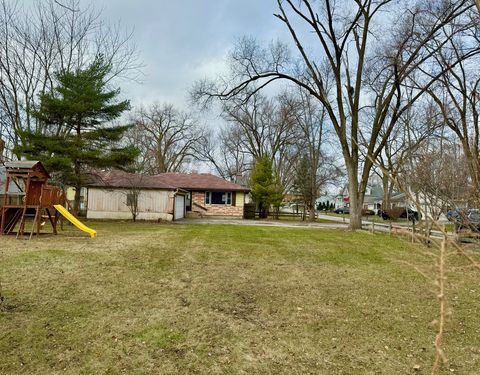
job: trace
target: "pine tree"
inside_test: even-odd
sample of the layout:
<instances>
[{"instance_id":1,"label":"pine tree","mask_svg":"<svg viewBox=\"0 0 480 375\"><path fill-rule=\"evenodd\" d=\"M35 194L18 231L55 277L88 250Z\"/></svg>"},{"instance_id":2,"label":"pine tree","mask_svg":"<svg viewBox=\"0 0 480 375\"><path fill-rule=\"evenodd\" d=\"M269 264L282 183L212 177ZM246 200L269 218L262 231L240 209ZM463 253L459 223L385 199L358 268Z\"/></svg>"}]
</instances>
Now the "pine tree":
<instances>
[{"instance_id":1,"label":"pine tree","mask_svg":"<svg viewBox=\"0 0 480 375\"><path fill-rule=\"evenodd\" d=\"M279 207L283 199L283 191L278 178L273 174L272 161L267 157L261 157L256 160L251 176L251 192L253 200L259 209L261 218L266 218L270 206Z\"/></svg>"},{"instance_id":2,"label":"pine tree","mask_svg":"<svg viewBox=\"0 0 480 375\"><path fill-rule=\"evenodd\" d=\"M40 107L31 114L39 121L41 131L27 131L22 133L23 145L16 148L16 152L29 158L41 160L59 181L76 189L74 205L74 210L78 212L81 187L85 185L86 179L85 173L94 168L124 167L132 162L139 152L132 146L122 147L120 143L125 132L130 126L115 126L110 123L131 107L128 100L118 101L119 89L109 90L106 78L112 68L101 56L96 58L92 64L85 69L80 69L74 72L64 71L55 74L57 85L52 93L43 94L40 98Z\"/></svg>"}]
</instances>

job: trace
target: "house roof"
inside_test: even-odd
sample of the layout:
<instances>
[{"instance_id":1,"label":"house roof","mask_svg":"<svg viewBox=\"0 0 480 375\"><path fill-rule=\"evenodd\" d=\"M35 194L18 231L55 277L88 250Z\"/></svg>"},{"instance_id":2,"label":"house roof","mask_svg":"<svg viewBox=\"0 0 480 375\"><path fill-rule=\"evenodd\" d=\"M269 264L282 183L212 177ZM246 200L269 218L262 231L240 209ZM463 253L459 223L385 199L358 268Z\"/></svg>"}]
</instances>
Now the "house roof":
<instances>
[{"instance_id":1,"label":"house roof","mask_svg":"<svg viewBox=\"0 0 480 375\"><path fill-rule=\"evenodd\" d=\"M364 199L364 203L367 204L371 204L380 202L382 199L382 197L381 196L365 195Z\"/></svg>"},{"instance_id":2,"label":"house roof","mask_svg":"<svg viewBox=\"0 0 480 375\"><path fill-rule=\"evenodd\" d=\"M402 192L403 193L399 193L394 195L389 199L392 201L404 201L406 198L406 194Z\"/></svg>"},{"instance_id":3,"label":"house roof","mask_svg":"<svg viewBox=\"0 0 480 375\"><path fill-rule=\"evenodd\" d=\"M151 176L147 175L130 173L118 170L113 170L106 172L96 172L90 174L90 181L87 186L96 187L126 188L163 189L174 190L172 189L193 190L233 191L249 191L249 189L242 186L210 174L200 174L194 173L190 174L184 173L165 173Z\"/></svg>"},{"instance_id":4,"label":"house roof","mask_svg":"<svg viewBox=\"0 0 480 375\"><path fill-rule=\"evenodd\" d=\"M88 186L92 187L119 188L132 188L155 189L163 189L172 190L178 187L169 184L156 176L152 176L125 172L120 170L108 171L94 172L90 173Z\"/></svg>"},{"instance_id":5,"label":"house roof","mask_svg":"<svg viewBox=\"0 0 480 375\"><path fill-rule=\"evenodd\" d=\"M369 190L367 190L368 194L366 193L364 197L364 202L367 203L373 203L383 199L383 187L379 184L373 183L375 184L368 184L367 186ZM349 194L348 189L348 185L345 185L335 197L337 199L347 196L348 198Z\"/></svg>"},{"instance_id":6,"label":"house roof","mask_svg":"<svg viewBox=\"0 0 480 375\"><path fill-rule=\"evenodd\" d=\"M220 177L205 173L162 173L153 177L160 177L170 184L187 190L206 190L229 191L242 191L247 192L251 190L243 186L226 180Z\"/></svg>"}]
</instances>

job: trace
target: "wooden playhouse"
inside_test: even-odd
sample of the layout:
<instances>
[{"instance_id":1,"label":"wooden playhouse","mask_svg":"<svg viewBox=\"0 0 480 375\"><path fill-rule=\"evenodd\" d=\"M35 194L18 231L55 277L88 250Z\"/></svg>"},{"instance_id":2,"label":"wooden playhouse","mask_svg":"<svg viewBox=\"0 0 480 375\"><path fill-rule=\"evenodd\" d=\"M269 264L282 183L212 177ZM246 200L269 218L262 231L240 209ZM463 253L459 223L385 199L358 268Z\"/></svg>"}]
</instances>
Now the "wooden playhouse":
<instances>
[{"instance_id":1,"label":"wooden playhouse","mask_svg":"<svg viewBox=\"0 0 480 375\"><path fill-rule=\"evenodd\" d=\"M41 162L37 161L13 161L5 164L3 189L0 186L0 235L16 233L17 237L27 234L31 238L33 234L39 235L47 219L50 223L54 234L57 234L57 229L58 213L54 205L65 205L65 196L63 191L59 187L48 185L49 175ZM27 231L25 229L28 217L32 219L31 224L31 229Z\"/></svg>"}]
</instances>

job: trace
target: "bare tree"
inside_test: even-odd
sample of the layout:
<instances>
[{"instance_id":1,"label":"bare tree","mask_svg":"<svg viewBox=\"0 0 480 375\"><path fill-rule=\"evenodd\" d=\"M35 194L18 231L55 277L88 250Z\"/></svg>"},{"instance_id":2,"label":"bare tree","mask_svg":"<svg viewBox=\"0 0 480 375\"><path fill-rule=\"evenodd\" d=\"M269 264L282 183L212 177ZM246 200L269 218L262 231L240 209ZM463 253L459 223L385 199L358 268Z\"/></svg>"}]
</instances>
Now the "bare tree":
<instances>
[{"instance_id":1,"label":"bare tree","mask_svg":"<svg viewBox=\"0 0 480 375\"><path fill-rule=\"evenodd\" d=\"M139 202L142 191L142 186L143 188L142 182L146 175L140 174L131 174L128 179L128 184L127 189L125 193L125 200L126 198L125 204L129 209L132 215L133 222L136 222L139 212Z\"/></svg>"},{"instance_id":2,"label":"bare tree","mask_svg":"<svg viewBox=\"0 0 480 375\"><path fill-rule=\"evenodd\" d=\"M445 213L447 209L459 205L465 205L468 199L468 193L470 182L468 170L464 155L456 144L441 140L434 142L428 142L413 154L411 166L413 169L409 170L410 180L410 187L415 194L419 197L419 201L426 207L425 212L430 211L428 215L437 221L441 213Z\"/></svg>"},{"instance_id":3,"label":"bare tree","mask_svg":"<svg viewBox=\"0 0 480 375\"><path fill-rule=\"evenodd\" d=\"M270 99L258 93L251 95L247 102L233 100L225 103L223 110L223 116L233 130L230 134L236 135L244 152L248 157L250 163L257 159L265 156L272 160L275 175L279 177L282 185L286 190L292 183L293 160L297 155L296 148L298 136L298 132L293 114L296 102L286 94L280 95Z\"/></svg>"},{"instance_id":4,"label":"bare tree","mask_svg":"<svg viewBox=\"0 0 480 375\"><path fill-rule=\"evenodd\" d=\"M342 173L341 169L336 163L336 158L332 152L333 148L332 142L330 142L331 130L326 121L327 116L325 111L311 96L301 90L298 94L298 101L295 112L295 121L299 129L299 134L297 147L301 156L296 163L295 170L296 176L294 184L295 190L303 196L304 203L309 212L309 218L312 222L315 218L316 200L321 195L321 190L326 188L330 184L337 182Z\"/></svg>"},{"instance_id":5,"label":"bare tree","mask_svg":"<svg viewBox=\"0 0 480 375\"><path fill-rule=\"evenodd\" d=\"M305 90L323 105L333 126L341 148L348 176L351 211L350 228L360 228L363 201L373 163L384 148L389 136L403 113L428 90L443 71L424 76L413 97L405 97L403 90L413 73L423 66L426 71L435 53L449 40L472 27L470 13L474 5L470 0L421 1L405 3L405 8L399 8L398 3L390 0L350 0L317 2L309 1L277 0L279 12L276 17L287 27L300 58L293 59L287 47L280 43L274 43L266 50L250 39L243 39L231 55L232 74L213 83L204 81L197 84L194 90L194 98L218 98L224 100L243 95L247 99L253 93L276 81L285 80ZM318 57L326 59L334 77L334 89L330 92L325 84L324 75L317 65ZM461 54L445 70L449 70L459 62L478 53L478 47ZM364 114L367 108L374 111L374 117L366 118ZM312 32L317 42L314 46L310 45ZM390 10L396 13L395 19L389 14Z\"/></svg>"},{"instance_id":6,"label":"bare tree","mask_svg":"<svg viewBox=\"0 0 480 375\"><path fill-rule=\"evenodd\" d=\"M196 156L196 147L203 137L203 132L191 115L175 109L172 105L166 104L162 105L158 104L154 104L147 108L141 108L133 117L134 126L128 137L141 151L140 160L140 166L145 173L152 174L183 171L186 165L192 161Z\"/></svg>"},{"instance_id":7,"label":"bare tree","mask_svg":"<svg viewBox=\"0 0 480 375\"><path fill-rule=\"evenodd\" d=\"M1 137L0 138L0 164L3 164L4 160L5 143ZM1 131L0 134L1 136Z\"/></svg>"},{"instance_id":8,"label":"bare tree","mask_svg":"<svg viewBox=\"0 0 480 375\"><path fill-rule=\"evenodd\" d=\"M240 181L241 177L246 177L251 167L251 163L250 156L246 154L242 146L242 135L238 128L228 126L225 128L221 128L217 134L207 133L201 140L197 146L198 155L195 157L199 160L208 163L213 166L217 174L226 179L237 183L245 181Z\"/></svg>"},{"instance_id":9,"label":"bare tree","mask_svg":"<svg viewBox=\"0 0 480 375\"><path fill-rule=\"evenodd\" d=\"M472 181L472 189L471 193L474 198L476 204L480 204L480 123L479 119L480 103L480 75L478 71L479 58L458 62L455 67L447 71L445 67L450 66L464 50L472 48L470 44L480 45L480 38L477 31L462 38L451 39L436 56L437 66L444 71L437 81L435 85L430 88L428 92L437 105L444 124L455 134L462 146L470 173Z\"/></svg>"},{"instance_id":10,"label":"bare tree","mask_svg":"<svg viewBox=\"0 0 480 375\"><path fill-rule=\"evenodd\" d=\"M298 155L296 151L299 133L294 115L296 102L290 94L286 93L269 98L257 93L252 95L248 101L234 100L223 103L221 112L226 125L213 136L206 136L199 146L199 158L211 164L220 175L231 180L236 180L238 176L243 176L245 181L256 160L265 156L272 160L275 175L279 177L283 186L286 190L291 186L293 179L293 169L295 160Z\"/></svg>"},{"instance_id":11,"label":"bare tree","mask_svg":"<svg viewBox=\"0 0 480 375\"><path fill-rule=\"evenodd\" d=\"M403 172L411 157L429 138L436 136L436 131L441 131L443 124L438 112L433 104L429 101L418 102L405 112L398 120L397 125L390 134L383 150L378 156L376 161L379 168L373 168L381 179L383 190L382 209L391 209L391 197L396 188L393 181Z\"/></svg>"}]
</instances>

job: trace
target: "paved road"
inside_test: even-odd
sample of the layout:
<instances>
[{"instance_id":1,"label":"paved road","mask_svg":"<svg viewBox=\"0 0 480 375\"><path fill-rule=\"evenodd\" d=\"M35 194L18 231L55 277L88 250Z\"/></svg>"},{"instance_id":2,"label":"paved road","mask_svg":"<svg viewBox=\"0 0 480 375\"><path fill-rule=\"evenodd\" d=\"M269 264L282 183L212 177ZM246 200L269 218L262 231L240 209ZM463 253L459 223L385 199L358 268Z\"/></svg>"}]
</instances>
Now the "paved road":
<instances>
[{"instance_id":1,"label":"paved road","mask_svg":"<svg viewBox=\"0 0 480 375\"><path fill-rule=\"evenodd\" d=\"M349 224L350 220L348 216L343 217L341 216L328 215L319 213L317 216L319 219L323 219L337 222L342 223Z\"/></svg>"},{"instance_id":2,"label":"paved road","mask_svg":"<svg viewBox=\"0 0 480 375\"><path fill-rule=\"evenodd\" d=\"M337 222L340 222L348 224L350 221L349 216L341 217L343 216L329 215L319 213L317 218L329 220ZM362 225L371 225L372 221L375 221L375 225L379 224L382 225L386 225L388 228L389 222L387 221L388 222L383 221L380 217L376 216L370 216L368 217L363 219L362 223L364 224ZM407 221L398 221L400 222L395 222L394 225L399 226L409 227L411 226L411 222Z\"/></svg>"}]
</instances>

